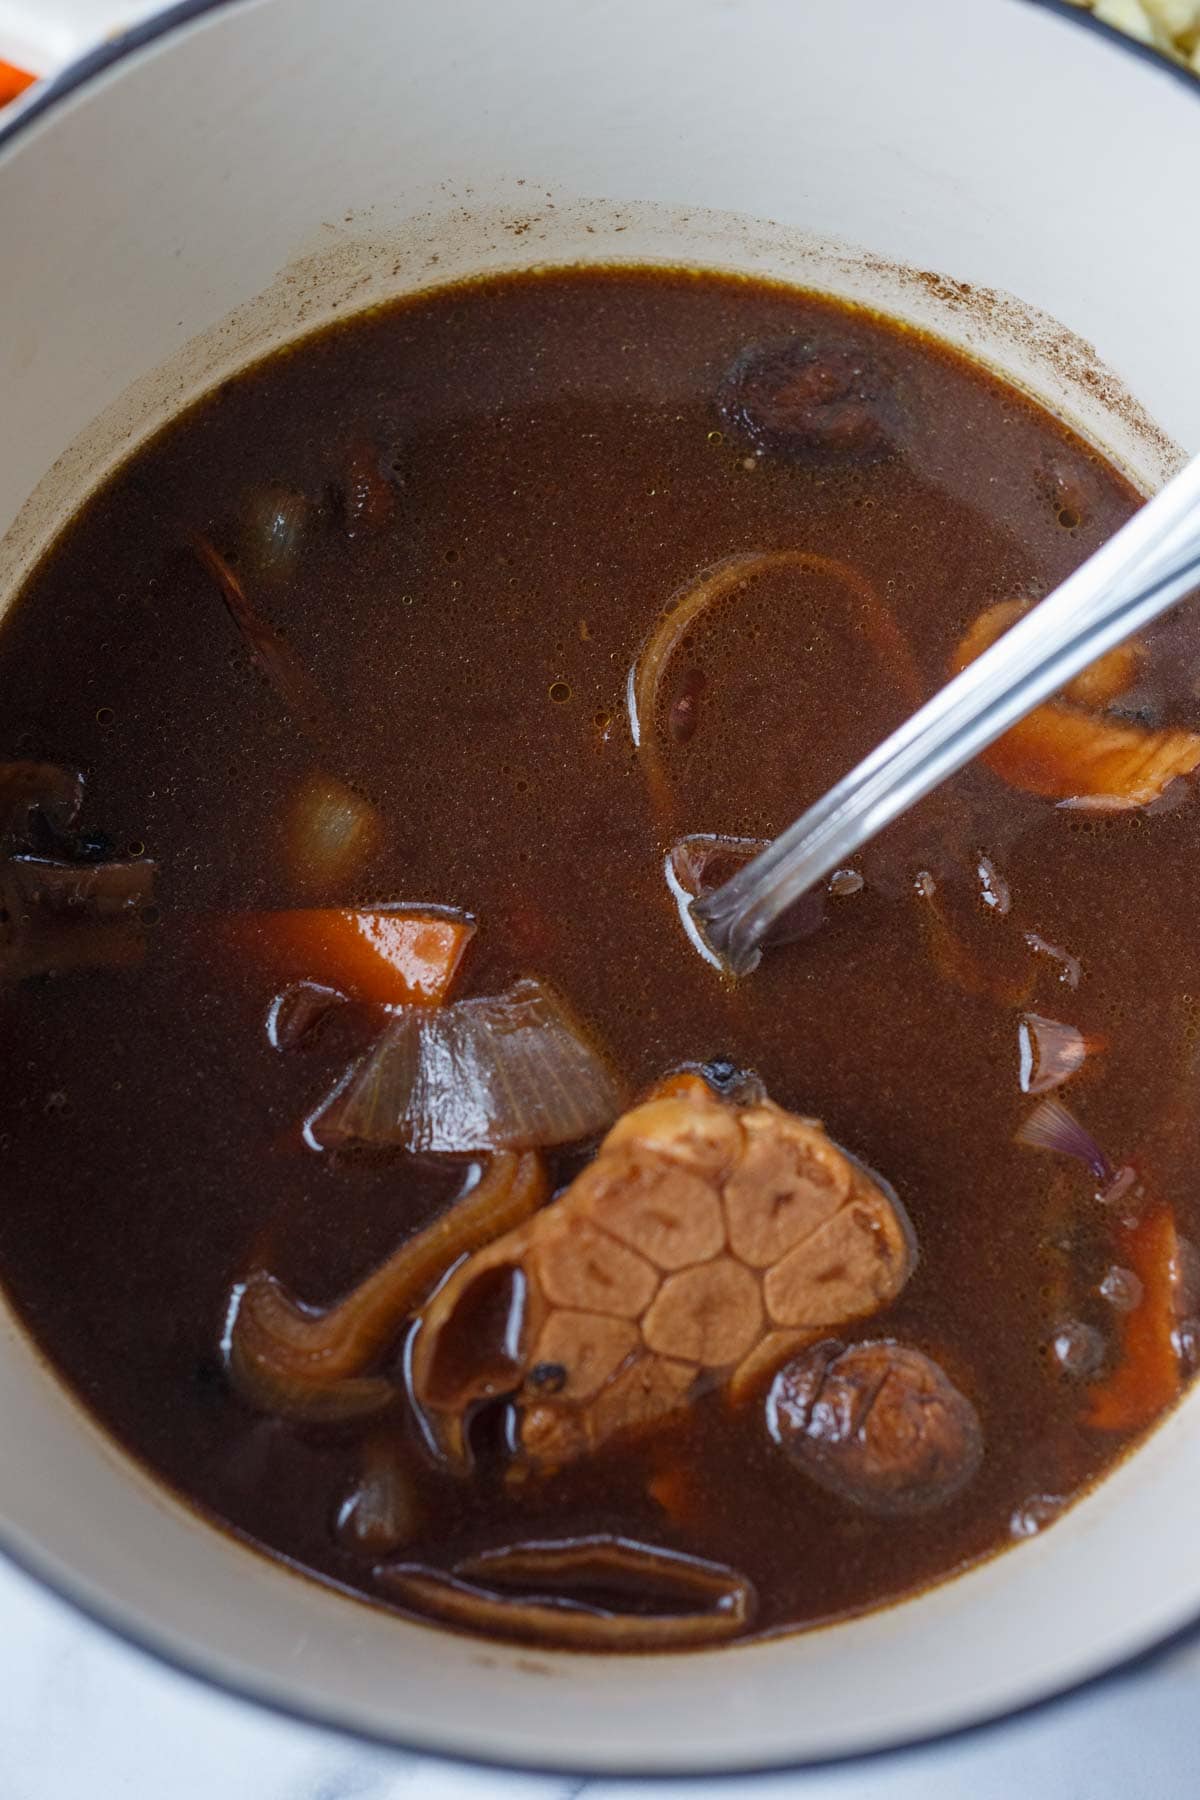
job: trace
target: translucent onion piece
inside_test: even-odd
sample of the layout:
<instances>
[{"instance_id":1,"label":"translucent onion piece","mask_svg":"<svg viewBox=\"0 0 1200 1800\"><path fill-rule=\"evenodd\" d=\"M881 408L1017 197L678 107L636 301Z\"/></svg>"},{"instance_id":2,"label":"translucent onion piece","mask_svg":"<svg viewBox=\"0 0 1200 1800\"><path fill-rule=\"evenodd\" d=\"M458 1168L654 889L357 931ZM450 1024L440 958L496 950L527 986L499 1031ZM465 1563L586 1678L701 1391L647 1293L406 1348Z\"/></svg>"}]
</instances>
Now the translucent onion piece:
<instances>
[{"instance_id":1,"label":"translucent onion piece","mask_svg":"<svg viewBox=\"0 0 1200 1800\"><path fill-rule=\"evenodd\" d=\"M1082 1067L1091 1049L1099 1048L1098 1043L1088 1039L1074 1026L1033 1013L1024 1013L1018 1025L1019 1060L1019 1081L1022 1092L1035 1095L1047 1092L1064 1083Z\"/></svg>"},{"instance_id":2,"label":"translucent onion piece","mask_svg":"<svg viewBox=\"0 0 1200 1800\"><path fill-rule=\"evenodd\" d=\"M274 1049L288 1051L310 1045L331 1012L347 1004L347 997L338 990L316 982L302 981L290 985L275 997L268 1011L266 1026L268 1040Z\"/></svg>"},{"instance_id":3,"label":"translucent onion piece","mask_svg":"<svg viewBox=\"0 0 1200 1800\"><path fill-rule=\"evenodd\" d=\"M513 1638L557 1643L577 1648L649 1650L696 1646L736 1636L752 1624L757 1612L757 1594L749 1579L731 1568L620 1537L600 1535L577 1539L519 1544L463 1560L448 1575L417 1564L385 1565L376 1571L380 1583L406 1601L451 1623Z\"/></svg>"},{"instance_id":4,"label":"translucent onion piece","mask_svg":"<svg viewBox=\"0 0 1200 1800\"><path fill-rule=\"evenodd\" d=\"M742 552L729 556L670 597L627 679L627 705L633 744L644 752L648 780L657 803L662 804L666 797L664 777L658 755L658 704L664 672L678 645L702 613L763 574L792 569L834 579L847 587L857 600L865 633L886 674L891 677L913 709L923 698L922 683L907 642L891 614L866 578L850 564L799 549Z\"/></svg>"},{"instance_id":5,"label":"translucent onion piece","mask_svg":"<svg viewBox=\"0 0 1200 1800\"><path fill-rule=\"evenodd\" d=\"M363 1448L361 1474L339 1507L335 1523L336 1535L344 1547L373 1559L390 1554L413 1537L420 1523L420 1509L399 1434L383 1432L369 1438Z\"/></svg>"},{"instance_id":6,"label":"translucent onion piece","mask_svg":"<svg viewBox=\"0 0 1200 1800\"><path fill-rule=\"evenodd\" d=\"M40 814L57 834L66 833L76 824L82 806L84 779L79 772L51 764L19 761L0 763L0 838L11 837L19 841L28 841L34 816Z\"/></svg>"},{"instance_id":7,"label":"translucent onion piece","mask_svg":"<svg viewBox=\"0 0 1200 1800\"><path fill-rule=\"evenodd\" d=\"M980 884L981 897L986 905L1001 915L1006 915L1011 909L1011 893L1007 880L988 856L980 856L977 865L977 873Z\"/></svg>"},{"instance_id":8,"label":"translucent onion piece","mask_svg":"<svg viewBox=\"0 0 1200 1800\"><path fill-rule=\"evenodd\" d=\"M440 1009L398 1008L375 1047L355 1066L306 1124L306 1139L317 1148L330 1148L353 1144L402 1147L414 1152L461 1154L560 1146L594 1137L611 1124L621 1106L620 1088L602 1059L586 1041L556 996L537 980L522 980L500 995L468 999Z\"/></svg>"},{"instance_id":9,"label":"translucent onion piece","mask_svg":"<svg viewBox=\"0 0 1200 1800\"><path fill-rule=\"evenodd\" d=\"M304 495L282 487L272 486L253 490L246 501L242 534L244 562L255 575L268 581L282 582L294 573L315 509Z\"/></svg>"},{"instance_id":10,"label":"translucent onion piece","mask_svg":"<svg viewBox=\"0 0 1200 1800\"><path fill-rule=\"evenodd\" d=\"M1031 1496L1011 1514L1009 1527L1010 1533L1014 1538L1025 1539L1036 1535L1056 1520L1068 1502L1064 1497L1047 1494L1036 1494Z\"/></svg>"},{"instance_id":11,"label":"translucent onion piece","mask_svg":"<svg viewBox=\"0 0 1200 1800\"><path fill-rule=\"evenodd\" d=\"M1062 983L1072 989L1077 989L1082 975L1082 966L1078 958L1065 949L1050 942L1034 931L1025 931L1023 935L1025 943L1035 954L1046 957L1059 965L1058 978Z\"/></svg>"},{"instance_id":12,"label":"translucent onion piece","mask_svg":"<svg viewBox=\"0 0 1200 1800\"><path fill-rule=\"evenodd\" d=\"M1106 1187L1114 1180L1116 1173L1110 1160L1087 1130L1062 1102L1056 1099L1046 1099L1041 1102L1023 1123L1016 1133L1016 1142L1026 1146L1068 1156L1084 1163L1099 1182Z\"/></svg>"},{"instance_id":13,"label":"translucent onion piece","mask_svg":"<svg viewBox=\"0 0 1200 1800\"><path fill-rule=\"evenodd\" d=\"M549 1188L540 1158L534 1155L497 1154L475 1187L431 1224L406 1241L383 1265L337 1304L318 1309L292 1298L274 1276L259 1270L236 1290L226 1327L224 1350L231 1378L239 1392L260 1409L300 1417L353 1417L391 1403L396 1391L391 1381L358 1378L385 1350L415 1306L456 1260L524 1221L545 1199Z\"/></svg>"},{"instance_id":14,"label":"translucent onion piece","mask_svg":"<svg viewBox=\"0 0 1200 1800\"><path fill-rule=\"evenodd\" d=\"M709 944L691 909L693 901L714 891L769 844L769 840L696 833L677 840L664 861L664 873L668 889L676 903L686 936L706 962L721 971L726 965ZM819 891L801 896L774 924L764 943L775 946L798 941L815 933L825 917L825 894Z\"/></svg>"},{"instance_id":15,"label":"translucent onion piece","mask_svg":"<svg viewBox=\"0 0 1200 1800\"><path fill-rule=\"evenodd\" d=\"M1159 797L1174 778L1191 773L1200 765L1200 735L1175 728L1153 729L1116 719L1062 699L1042 704L980 754L989 767L1011 786L1076 807L1127 809L1146 806ZM1025 611L1021 602L1003 602L984 611L968 629L953 658L953 668L958 673L986 649ZM1106 658L1102 667L1089 671L1083 691L1107 696L1120 675Z\"/></svg>"},{"instance_id":16,"label":"translucent onion piece","mask_svg":"<svg viewBox=\"0 0 1200 1800\"><path fill-rule=\"evenodd\" d=\"M300 783L284 814L284 849L288 872L295 888L301 895L324 897L358 875L378 843L383 826L372 804L338 779L316 771Z\"/></svg>"}]
</instances>

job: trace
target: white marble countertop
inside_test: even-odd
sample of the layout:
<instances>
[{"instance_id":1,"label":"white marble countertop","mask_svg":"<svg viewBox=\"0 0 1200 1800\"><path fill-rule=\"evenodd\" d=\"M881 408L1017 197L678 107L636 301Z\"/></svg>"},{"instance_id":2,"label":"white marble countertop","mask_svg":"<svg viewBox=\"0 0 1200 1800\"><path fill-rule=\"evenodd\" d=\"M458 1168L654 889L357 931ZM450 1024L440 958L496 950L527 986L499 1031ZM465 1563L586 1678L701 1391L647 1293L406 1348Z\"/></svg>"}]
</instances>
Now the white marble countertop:
<instances>
[{"instance_id":1,"label":"white marble countertop","mask_svg":"<svg viewBox=\"0 0 1200 1800\"><path fill-rule=\"evenodd\" d=\"M1072 1800L1200 1800L1200 1644L1029 1716L938 1746L843 1767L733 1782L614 1783L489 1772L371 1747L268 1714L175 1673L107 1634L0 1560L0 1800L310 1800L567 1800L585 1792L589 1800L716 1800L752 1789L759 1800ZM109 31L156 10L151 0L0 0L0 54L46 74Z\"/></svg>"},{"instance_id":2,"label":"white marble countertop","mask_svg":"<svg viewBox=\"0 0 1200 1800\"><path fill-rule=\"evenodd\" d=\"M753 1790L754 1800L1038 1800L1195 1800L1200 1793L1200 1645L1025 1717L936 1746L841 1767L737 1781L648 1783L574 1780L486 1771L373 1747L271 1715L167 1669L109 1635L0 1561L0 1800L576 1800L726 1800Z\"/></svg>"}]
</instances>

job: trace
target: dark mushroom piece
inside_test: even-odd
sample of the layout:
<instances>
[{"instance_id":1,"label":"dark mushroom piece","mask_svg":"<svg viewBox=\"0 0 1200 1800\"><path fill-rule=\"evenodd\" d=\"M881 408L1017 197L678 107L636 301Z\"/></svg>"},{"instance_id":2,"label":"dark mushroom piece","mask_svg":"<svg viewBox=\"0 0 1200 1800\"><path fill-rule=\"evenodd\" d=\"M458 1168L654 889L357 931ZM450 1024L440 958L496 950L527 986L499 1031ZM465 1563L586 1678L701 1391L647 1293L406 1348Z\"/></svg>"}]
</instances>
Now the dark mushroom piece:
<instances>
[{"instance_id":1,"label":"dark mushroom piece","mask_svg":"<svg viewBox=\"0 0 1200 1800\"><path fill-rule=\"evenodd\" d=\"M949 1503L978 1471L984 1445L976 1411L936 1362L917 1349L888 1340L876 1340L845 1347L831 1340L818 1345L786 1364L777 1375L767 1396L767 1426L778 1445L821 1487L879 1517L918 1515Z\"/></svg>"},{"instance_id":2,"label":"dark mushroom piece","mask_svg":"<svg viewBox=\"0 0 1200 1800\"><path fill-rule=\"evenodd\" d=\"M757 1612L757 1594L749 1579L731 1568L622 1537L599 1535L581 1538L511 1545L461 1560L449 1574L418 1564L383 1565L375 1572L382 1587L448 1623L512 1638L558 1643L580 1649L643 1650L697 1646L736 1636L752 1624Z\"/></svg>"},{"instance_id":3,"label":"dark mushroom piece","mask_svg":"<svg viewBox=\"0 0 1200 1800\"><path fill-rule=\"evenodd\" d=\"M0 763L0 980L17 980L75 969L123 967L137 963L146 952L142 925L150 915L157 866L145 857L120 861L97 858L97 843L108 843L97 832L81 838L77 829L83 794L83 777L74 771L35 763ZM16 852L12 846L39 842L53 850L53 854Z\"/></svg>"},{"instance_id":4,"label":"dark mushroom piece","mask_svg":"<svg viewBox=\"0 0 1200 1800\"><path fill-rule=\"evenodd\" d=\"M84 786L83 775L77 771L55 765L26 761L0 762L0 840L10 839L23 843L32 842L35 821L41 819L56 837L69 832L76 824L82 807Z\"/></svg>"},{"instance_id":5,"label":"dark mushroom piece","mask_svg":"<svg viewBox=\"0 0 1200 1800\"><path fill-rule=\"evenodd\" d=\"M851 342L794 337L775 343L747 347L736 359L723 382L717 403L723 419L762 451L781 454L808 466L823 467L875 463L893 454L902 418L891 377L864 351Z\"/></svg>"}]
</instances>

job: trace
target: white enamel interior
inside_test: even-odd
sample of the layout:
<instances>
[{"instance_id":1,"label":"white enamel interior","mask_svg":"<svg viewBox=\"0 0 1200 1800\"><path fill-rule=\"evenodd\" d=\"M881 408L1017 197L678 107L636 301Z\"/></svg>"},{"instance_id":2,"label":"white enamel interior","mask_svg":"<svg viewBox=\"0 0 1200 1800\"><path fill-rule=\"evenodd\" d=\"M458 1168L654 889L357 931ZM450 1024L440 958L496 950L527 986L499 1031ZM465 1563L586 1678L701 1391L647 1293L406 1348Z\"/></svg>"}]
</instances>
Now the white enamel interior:
<instances>
[{"instance_id":1,"label":"white enamel interior","mask_svg":"<svg viewBox=\"0 0 1200 1800\"><path fill-rule=\"evenodd\" d=\"M0 148L0 394L0 592L107 467L189 395L269 345L377 296L475 270L545 261L648 257L770 272L872 299L971 346L1060 406L1152 486L1178 455L1121 397L1131 391L1177 445L1200 450L1200 235L1190 228L1200 156L1200 91L1061 13L1006 0L437 0L244 0L169 33L60 102ZM1041 1537L912 1603L805 1637L684 1658L598 1660L497 1649L396 1620L287 1573L197 1521L127 1463L84 1419L6 1316L0 1324L0 1524L13 1553L100 1614L184 1663L257 1696L399 1741L520 1763L602 1770L747 1768L863 1750L955 1727L1055 1691L1128 1655L1200 1612L1194 1493L1200 1488L1200 1393L1096 1494ZM930 269L989 292L969 298L909 272ZM1062 321L1086 343L1065 342L1042 315Z\"/></svg>"}]
</instances>

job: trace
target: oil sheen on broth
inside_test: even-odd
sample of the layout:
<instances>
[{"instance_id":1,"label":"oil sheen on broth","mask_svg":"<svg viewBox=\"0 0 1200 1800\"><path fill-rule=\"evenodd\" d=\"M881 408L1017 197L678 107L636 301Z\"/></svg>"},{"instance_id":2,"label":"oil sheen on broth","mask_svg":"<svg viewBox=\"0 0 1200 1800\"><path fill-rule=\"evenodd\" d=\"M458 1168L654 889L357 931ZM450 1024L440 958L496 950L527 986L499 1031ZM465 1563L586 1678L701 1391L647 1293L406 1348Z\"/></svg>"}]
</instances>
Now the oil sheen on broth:
<instances>
[{"instance_id":1,"label":"oil sheen on broth","mask_svg":"<svg viewBox=\"0 0 1200 1800\"><path fill-rule=\"evenodd\" d=\"M224 385L139 452L84 509L34 574L0 636L4 1101L0 1273L36 1342L117 1438L207 1515L300 1567L399 1609L502 1635L607 1647L698 1644L803 1625L883 1603L1045 1526L1174 1400L1193 1363L1198 946L1186 898L1196 869L1200 645L1186 609L1104 664L889 832L792 917L749 979L729 981L684 927L688 896L719 881L1130 516L1138 497L1121 475L1030 400L930 339L807 293L689 272L577 271L488 280L411 299L312 338Z\"/></svg>"}]
</instances>

